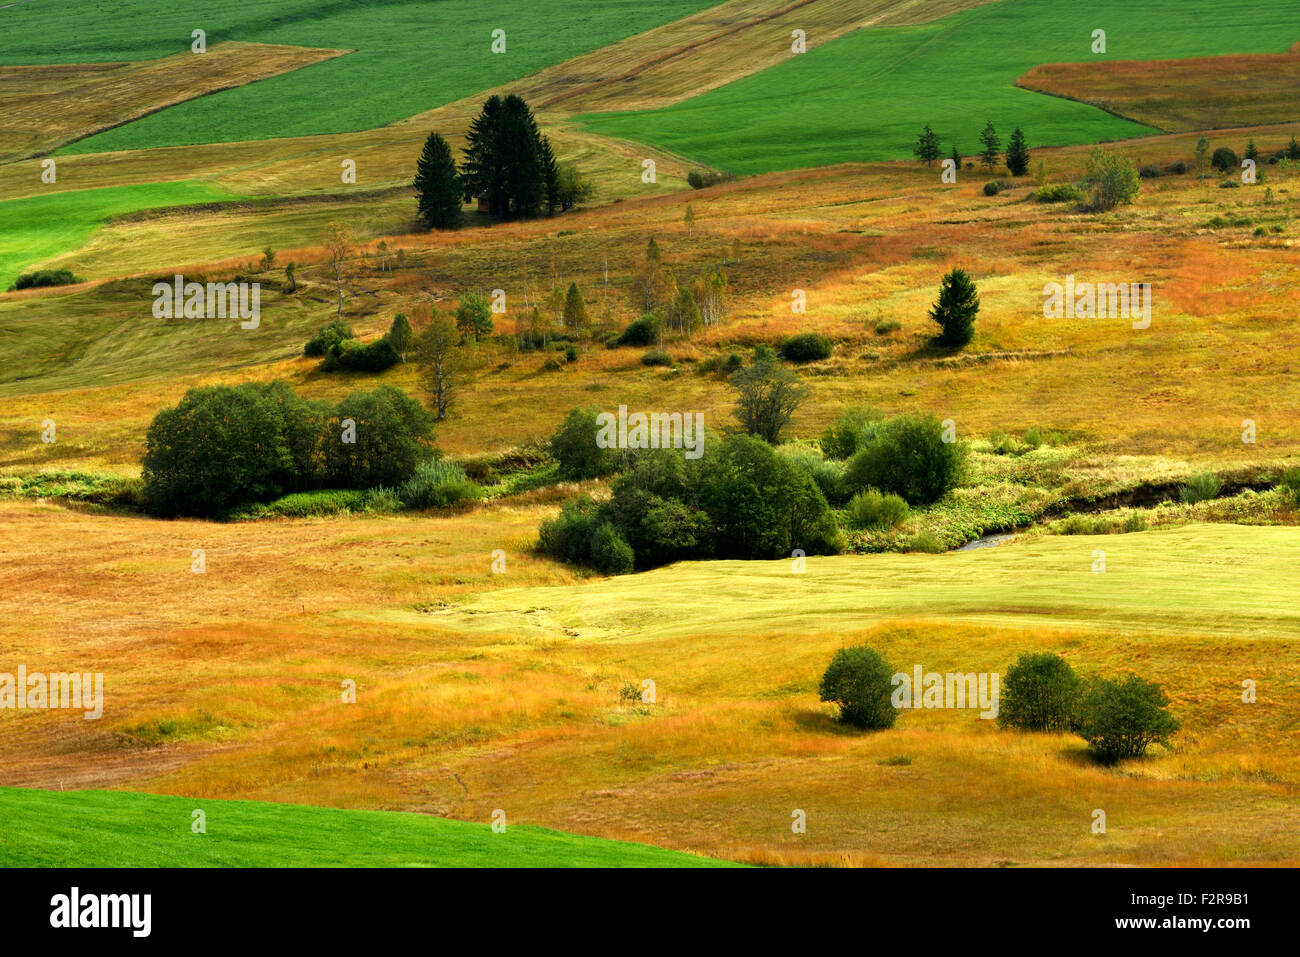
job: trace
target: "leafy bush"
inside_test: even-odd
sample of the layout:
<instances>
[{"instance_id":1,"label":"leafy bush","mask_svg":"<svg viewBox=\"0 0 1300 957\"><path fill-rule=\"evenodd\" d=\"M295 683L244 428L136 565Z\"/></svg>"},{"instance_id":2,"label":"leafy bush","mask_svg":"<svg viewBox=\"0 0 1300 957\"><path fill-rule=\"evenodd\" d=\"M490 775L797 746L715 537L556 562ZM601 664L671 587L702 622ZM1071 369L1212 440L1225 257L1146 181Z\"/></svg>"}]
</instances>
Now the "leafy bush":
<instances>
[{"instance_id":1,"label":"leafy bush","mask_svg":"<svg viewBox=\"0 0 1300 957\"><path fill-rule=\"evenodd\" d=\"M701 189L721 183L730 181L735 177L730 174L720 173L706 170L702 171L692 170L687 173L687 181L692 189Z\"/></svg>"},{"instance_id":2,"label":"leafy bush","mask_svg":"<svg viewBox=\"0 0 1300 957\"><path fill-rule=\"evenodd\" d=\"M80 283L86 281L75 275L69 269L56 269L37 270L20 275L10 287L8 291L15 291L30 288L47 287Z\"/></svg>"},{"instance_id":3,"label":"leafy bush","mask_svg":"<svg viewBox=\"0 0 1300 957\"><path fill-rule=\"evenodd\" d=\"M642 347L654 345L660 341L662 333L661 326L658 319L652 314L646 314L631 322L618 337L617 344L621 346L638 346Z\"/></svg>"},{"instance_id":4,"label":"leafy bush","mask_svg":"<svg viewBox=\"0 0 1300 957\"><path fill-rule=\"evenodd\" d=\"M794 335L788 338L781 344L779 352L782 357L788 361L802 363L829 358L832 353L832 343L825 335L809 332Z\"/></svg>"},{"instance_id":5,"label":"leafy bush","mask_svg":"<svg viewBox=\"0 0 1300 957\"><path fill-rule=\"evenodd\" d=\"M827 459L812 448L791 444L778 447L778 451L792 463L810 476L829 502L841 501L841 488L844 471L843 462Z\"/></svg>"},{"instance_id":6,"label":"leafy bush","mask_svg":"<svg viewBox=\"0 0 1300 957\"><path fill-rule=\"evenodd\" d=\"M397 388L386 385L369 392L352 393L339 403L330 418L324 443L326 477L328 484L342 488L365 488L379 485L396 486L404 482L413 472L418 462L428 455L428 442L432 437L432 418L420 403Z\"/></svg>"},{"instance_id":7,"label":"leafy bush","mask_svg":"<svg viewBox=\"0 0 1300 957\"><path fill-rule=\"evenodd\" d=\"M1292 468L1285 471L1280 478L1277 486L1285 496L1295 503L1300 503L1300 468Z\"/></svg>"},{"instance_id":8,"label":"leafy bush","mask_svg":"<svg viewBox=\"0 0 1300 957\"><path fill-rule=\"evenodd\" d=\"M1183 503L1190 504L1217 498L1223 485L1212 472L1204 471L1192 476L1185 485L1180 488L1180 498Z\"/></svg>"},{"instance_id":9,"label":"leafy bush","mask_svg":"<svg viewBox=\"0 0 1300 957\"><path fill-rule=\"evenodd\" d=\"M650 350L643 354L641 361L643 365L649 366L670 367L674 364L672 356L668 352L661 350Z\"/></svg>"},{"instance_id":10,"label":"leafy bush","mask_svg":"<svg viewBox=\"0 0 1300 957\"><path fill-rule=\"evenodd\" d=\"M1092 188L1090 206L1096 211L1110 211L1121 205L1132 203L1140 194L1140 183L1136 168L1130 160L1118 154L1108 152L1097 146L1091 153L1087 165L1087 180Z\"/></svg>"},{"instance_id":11,"label":"leafy bush","mask_svg":"<svg viewBox=\"0 0 1300 957\"><path fill-rule=\"evenodd\" d=\"M1045 441L1041 430L1036 427L1032 427L1023 432L1022 441L1031 449L1036 449L1043 445Z\"/></svg>"},{"instance_id":12,"label":"leafy bush","mask_svg":"<svg viewBox=\"0 0 1300 957\"><path fill-rule=\"evenodd\" d=\"M622 537L612 524L606 522L598 525L591 539L589 564L598 571L611 575L627 574L633 571L635 558L632 548Z\"/></svg>"},{"instance_id":13,"label":"leafy bush","mask_svg":"<svg viewBox=\"0 0 1300 957\"><path fill-rule=\"evenodd\" d=\"M386 337L364 345L355 339L345 339L330 347L320 368L324 371L343 369L351 371L378 372L390 368L400 360L399 354Z\"/></svg>"},{"instance_id":14,"label":"leafy bush","mask_svg":"<svg viewBox=\"0 0 1300 957\"><path fill-rule=\"evenodd\" d=\"M1228 147L1219 147L1213 153L1211 161L1211 165L1222 173L1227 173L1234 170L1239 167L1240 161L1235 151Z\"/></svg>"},{"instance_id":15,"label":"leafy bush","mask_svg":"<svg viewBox=\"0 0 1300 957\"><path fill-rule=\"evenodd\" d=\"M1002 726L1039 731L1063 731L1073 728L1082 683L1068 662L1058 655L1051 653L1026 653L1008 668L1001 685L998 721Z\"/></svg>"},{"instance_id":16,"label":"leafy bush","mask_svg":"<svg viewBox=\"0 0 1300 957\"><path fill-rule=\"evenodd\" d=\"M909 513L908 505L901 497L891 494L883 494L875 489L868 489L855 495L848 505L848 517L853 529L889 529L905 521Z\"/></svg>"},{"instance_id":17,"label":"leafy bush","mask_svg":"<svg viewBox=\"0 0 1300 957\"><path fill-rule=\"evenodd\" d=\"M825 456L836 459L848 459L862 447L873 437L882 417L879 411L869 406L859 405L844 408L835 421L823 431L819 443Z\"/></svg>"},{"instance_id":18,"label":"leafy bush","mask_svg":"<svg viewBox=\"0 0 1300 957\"><path fill-rule=\"evenodd\" d=\"M304 355L310 357L323 357L335 346L345 340L350 340L355 338L353 330L343 322L336 321L323 326L305 345L303 351Z\"/></svg>"},{"instance_id":19,"label":"leafy bush","mask_svg":"<svg viewBox=\"0 0 1300 957\"><path fill-rule=\"evenodd\" d=\"M731 374L743 367L743 357L738 353L732 352L725 356L714 356L701 362L698 367L699 372L706 374L721 372L727 374Z\"/></svg>"},{"instance_id":20,"label":"leafy bush","mask_svg":"<svg viewBox=\"0 0 1300 957\"><path fill-rule=\"evenodd\" d=\"M1168 699L1160 685L1131 674L1120 678L1095 678L1087 683L1080 699L1077 731L1089 744L1098 760L1108 763L1143 755L1152 743L1166 743L1181 725L1167 710Z\"/></svg>"},{"instance_id":21,"label":"leafy bush","mask_svg":"<svg viewBox=\"0 0 1300 957\"><path fill-rule=\"evenodd\" d=\"M415 509L447 508L460 504L480 500L483 491L474 483L468 479L463 469L455 463L438 459L428 459L419 463L409 478L396 489L398 499L404 507Z\"/></svg>"},{"instance_id":22,"label":"leafy bush","mask_svg":"<svg viewBox=\"0 0 1300 957\"><path fill-rule=\"evenodd\" d=\"M849 460L844 479L846 490L857 491L873 488L899 495L912 505L926 505L943 498L963 477L966 459L966 446L961 442L944 442L942 425L935 416L904 415L887 421L875 434L870 442Z\"/></svg>"},{"instance_id":23,"label":"leafy bush","mask_svg":"<svg viewBox=\"0 0 1300 957\"><path fill-rule=\"evenodd\" d=\"M596 443L599 427L596 420L601 411L595 409L572 409L550 440L550 451L558 466L559 476L567 480L582 480L596 478L613 472L616 466L615 450L600 448Z\"/></svg>"},{"instance_id":24,"label":"leafy bush","mask_svg":"<svg viewBox=\"0 0 1300 957\"><path fill-rule=\"evenodd\" d=\"M1003 191L1012 187L1012 184L1002 180L991 181L984 183L983 192L985 196L994 196Z\"/></svg>"},{"instance_id":25,"label":"leafy bush","mask_svg":"<svg viewBox=\"0 0 1300 957\"><path fill-rule=\"evenodd\" d=\"M1035 191L1031 196L1035 201L1043 203L1064 203L1068 202L1081 203L1084 198L1083 194L1076 186L1066 183L1059 184L1048 184Z\"/></svg>"},{"instance_id":26,"label":"leafy bush","mask_svg":"<svg viewBox=\"0 0 1300 957\"><path fill-rule=\"evenodd\" d=\"M1145 164L1140 167L1139 174L1140 178L1157 178L1161 175L1159 167L1153 164Z\"/></svg>"},{"instance_id":27,"label":"leafy bush","mask_svg":"<svg viewBox=\"0 0 1300 957\"><path fill-rule=\"evenodd\" d=\"M176 407L159 411L147 431L143 471L145 507L154 514L212 516L245 502L265 501L318 484L321 477L324 407L299 398L285 382L196 388L188 391Z\"/></svg>"},{"instance_id":28,"label":"leafy bush","mask_svg":"<svg viewBox=\"0 0 1300 957\"><path fill-rule=\"evenodd\" d=\"M1242 188L1242 184L1238 181L1234 179L1228 179L1220 182L1219 184L1219 188L1228 189L1237 189Z\"/></svg>"},{"instance_id":29,"label":"leafy bush","mask_svg":"<svg viewBox=\"0 0 1300 957\"><path fill-rule=\"evenodd\" d=\"M941 554L947 552L947 546L939 535L930 529L924 529L916 534L910 541L907 546L908 551L932 554Z\"/></svg>"},{"instance_id":30,"label":"leafy bush","mask_svg":"<svg viewBox=\"0 0 1300 957\"><path fill-rule=\"evenodd\" d=\"M624 574L632 571L634 558L631 548L610 523L601 519L599 507L588 497L584 496L565 503L559 516L543 523L540 530L538 547L541 552L574 564L587 566L608 574Z\"/></svg>"},{"instance_id":31,"label":"leafy bush","mask_svg":"<svg viewBox=\"0 0 1300 957\"><path fill-rule=\"evenodd\" d=\"M1180 175L1187 174L1188 166L1185 161L1180 160L1166 166L1166 171L1173 174Z\"/></svg>"},{"instance_id":32,"label":"leafy bush","mask_svg":"<svg viewBox=\"0 0 1300 957\"><path fill-rule=\"evenodd\" d=\"M821 678L819 689L819 699L824 702L833 702L839 706L841 721L865 729L877 730L891 728L897 719L897 710L891 702L893 669L879 653L866 645L839 649Z\"/></svg>"},{"instance_id":33,"label":"leafy bush","mask_svg":"<svg viewBox=\"0 0 1300 957\"><path fill-rule=\"evenodd\" d=\"M578 352L575 346L570 345L565 348L564 353L566 361L570 363L576 362L578 359Z\"/></svg>"}]
</instances>

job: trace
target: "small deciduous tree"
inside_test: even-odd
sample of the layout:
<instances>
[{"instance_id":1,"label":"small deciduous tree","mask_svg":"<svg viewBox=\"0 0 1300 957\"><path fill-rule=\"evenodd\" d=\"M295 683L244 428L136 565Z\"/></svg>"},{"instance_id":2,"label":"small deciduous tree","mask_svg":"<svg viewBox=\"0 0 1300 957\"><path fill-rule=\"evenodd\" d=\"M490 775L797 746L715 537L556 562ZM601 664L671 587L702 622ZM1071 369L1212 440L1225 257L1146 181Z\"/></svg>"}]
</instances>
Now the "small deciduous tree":
<instances>
[{"instance_id":1,"label":"small deciduous tree","mask_svg":"<svg viewBox=\"0 0 1300 957\"><path fill-rule=\"evenodd\" d=\"M1097 211L1109 211L1120 205L1132 203L1140 193L1140 179L1138 170L1131 161L1119 154L1108 152L1098 147L1091 152L1086 169L1086 178L1091 186L1091 207Z\"/></svg>"},{"instance_id":2,"label":"small deciduous tree","mask_svg":"<svg viewBox=\"0 0 1300 957\"><path fill-rule=\"evenodd\" d=\"M350 228L340 222L330 222L326 228L324 244L328 255L331 272L335 280L337 293L337 314L340 318L343 312L344 290L347 273L347 265L355 244L354 236Z\"/></svg>"},{"instance_id":3,"label":"small deciduous tree","mask_svg":"<svg viewBox=\"0 0 1300 957\"><path fill-rule=\"evenodd\" d=\"M484 297L476 293L471 293L459 301L456 312L456 327L464 337L477 341L486 335L490 335L494 328L490 305Z\"/></svg>"},{"instance_id":4,"label":"small deciduous tree","mask_svg":"<svg viewBox=\"0 0 1300 957\"><path fill-rule=\"evenodd\" d=\"M1108 763L1141 756L1152 743L1166 743L1181 725L1167 710L1169 701L1164 691L1158 684L1131 674L1118 678L1094 678L1086 686L1079 705L1078 733L1088 742L1098 760Z\"/></svg>"},{"instance_id":5,"label":"small deciduous tree","mask_svg":"<svg viewBox=\"0 0 1300 957\"><path fill-rule=\"evenodd\" d=\"M898 713L892 702L894 668L877 652L865 645L839 649L821 678L819 689L819 700L838 704L840 711L840 720L860 728L875 730L889 728L895 724Z\"/></svg>"},{"instance_id":6,"label":"small deciduous tree","mask_svg":"<svg viewBox=\"0 0 1300 957\"><path fill-rule=\"evenodd\" d=\"M564 300L563 312L564 326L579 335L588 328L588 316L584 300L575 282L571 282Z\"/></svg>"},{"instance_id":7,"label":"small deciduous tree","mask_svg":"<svg viewBox=\"0 0 1300 957\"><path fill-rule=\"evenodd\" d=\"M1068 662L1059 655L1051 653L1026 653L1008 668L1002 683L997 721L1003 726L1036 731L1065 731L1071 729L1075 720L1078 700L1082 683Z\"/></svg>"},{"instance_id":8,"label":"small deciduous tree","mask_svg":"<svg viewBox=\"0 0 1300 957\"><path fill-rule=\"evenodd\" d=\"M1195 152L1195 165L1197 172L1198 178L1204 178L1208 175L1210 148L1210 142L1206 136L1202 135L1198 140Z\"/></svg>"},{"instance_id":9,"label":"small deciduous tree","mask_svg":"<svg viewBox=\"0 0 1300 957\"><path fill-rule=\"evenodd\" d=\"M440 311L432 317L415 341L414 346L422 384L434 401L434 415L437 422L446 419L448 410L459 392L471 382L477 370L477 358L472 348L463 344L463 338L454 319Z\"/></svg>"},{"instance_id":10,"label":"small deciduous tree","mask_svg":"<svg viewBox=\"0 0 1300 957\"><path fill-rule=\"evenodd\" d=\"M794 373L780 365L770 352L761 358L756 358L751 365L736 372L729 378L729 384L736 394L735 416L745 432L775 444L809 391Z\"/></svg>"},{"instance_id":11,"label":"small deciduous tree","mask_svg":"<svg viewBox=\"0 0 1300 957\"><path fill-rule=\"evenodd\" d=\"M394 350L400 356L403 363L407 361L407 353L411 346L413 333L410 322L405 313L398 313L394 318L386 337Z\"/></svg>"},{"instance_id":12,"label":"small deciduous tree","mask_svg":"<svg viewBox=\"0 0 1300 957\"><path fill-rule=\"evenodd\" d=\"M947 347L962 348L973 339L975 322L981 305L975 284L965 269L955 268L943 278L938 299L930 311L930 318L940 326L940 332L937 338L938 343Z\"/></svg>"}]
</instances>

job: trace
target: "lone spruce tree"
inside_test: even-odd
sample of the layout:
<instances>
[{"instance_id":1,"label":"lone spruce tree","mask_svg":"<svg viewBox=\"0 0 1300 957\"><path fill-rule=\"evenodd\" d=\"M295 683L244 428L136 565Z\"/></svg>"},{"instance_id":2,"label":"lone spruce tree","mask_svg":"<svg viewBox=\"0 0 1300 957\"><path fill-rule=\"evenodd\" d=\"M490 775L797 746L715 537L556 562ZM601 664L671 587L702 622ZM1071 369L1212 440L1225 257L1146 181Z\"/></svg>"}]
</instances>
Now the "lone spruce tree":
<instances>
[{"instance_id":1,"label":"lone spruce tree","mask_svg":"<svg viewBox=\"0 0 1300 957\"><path fill-rule=\"evenodd\" d=\"M1026 138L1021 128L1017 127L1011 136L1005 156L1005 163L1012 175L1017 177L1025 175L1029 170L1031 155L1027 146Z\"/></svg>"},{"instance_id":2,"label":"lone spruce tree","mask_svg":"<svg viewBox=\"0 0 1300 957\"><path fill-rule=\"evenodd\" d=\"M941 156L941 148L938 135L933 131L929 124L926 124L914 149L914 153L919 160L926 162L927 166L932 166L934 161Z\"/></svg>"},{"instance_id":3,"label":"lone spruce tree","mask_svg":"<svg viewBox=\"0 0 1300 957\"><path fill-rule=\"evenodd\" d=\"M940 326L940 332L936 340L941 345L959 349L970 343L974 334L974 325L980 306L978 292L973 281L964 269L955 268L942 279L939 297L930 312L930 318Z\"/></svg>"},{"instance_id":4,"label":"lone spruce tree","mask_svg":"<svg viewBox=\"0 0 1300 957\"><path fill-rule=\"evenodd\" d=\"M440 134L433 132L427 139L417 163L417 169L413 184L417 196L418 212L421 219L430 229L453 229L461 226L462 216L461 196L462 184L449 146Z\"/></svg>"},{"instance_id":5,"label":"lone spruce tree","mask_svg":"<svg viewBox=\"0 0 1300 957\"><path fill-rule=\"evenodd\" d=\"M998 166L998 155L1001 151L1001 141L991 121L988 121L985 128L980 135L980 140L984 148L980 154L982 162L990 172Z\"/></svg>"}]
</instances>

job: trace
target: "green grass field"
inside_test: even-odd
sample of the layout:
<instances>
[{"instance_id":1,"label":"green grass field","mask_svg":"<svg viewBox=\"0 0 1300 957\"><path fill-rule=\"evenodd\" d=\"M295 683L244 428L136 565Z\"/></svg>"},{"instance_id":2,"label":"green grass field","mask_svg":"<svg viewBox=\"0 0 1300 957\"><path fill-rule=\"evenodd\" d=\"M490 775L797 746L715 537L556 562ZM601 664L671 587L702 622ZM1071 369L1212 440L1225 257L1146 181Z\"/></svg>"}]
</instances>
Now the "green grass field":
<instances>
[{"instance_id":1,"label":"green grass field","mask_svg":"<svg viewBox=\"0 0 1300 957\"><path fill-rule=\"evenodd\" d=\"M198 181L174 182L70 191L0 202L0 290L4 290L26 269L51 257L79 248L108 218L137 210L221 201L235 198L215 187Z\"/></svg>"},{"instance_id":2,"label":"green grass field","mask_svg":"<svg viewBox=\"0 0 1300 957\"><path fill-rule=\"evenodd\" d=\"M1023 126L1031 145L1072 145L1142 136L1151 130L1083 104L1021 90L1013 83L1024 71L1043 63L1097 59L1164 59L1230 53L1283 52L1300 38L1300 7L1289 0L1262 0L1227 18L1213 0L1163 0L1137 5L1121 0L1097 0L1084 4L1045 0L1007 0L926 25L858 31L757 74L663 110L588 116L586 125L597 132L652 144L741 175L843 162L908 158L925 122L940 135L945 156L955 143L966 157L979 153L979 133L990 119L1005 142L1016 125ZM1107 29L1107 54L1091 54L1092 30Z\"/></svg>"},{"instance_id":3,"label":"green grass field","mask_svg":"<svg viewBox=\"0 0 1300 957\"><path fill-rule=\"evenodd\" d=\"M193 29L205 29L207 44L237 40L356 50L348 55L250 85L198 98L68 146L64 151L81 153L340 132L374 128L529 74L711 5L709 0L665 0L650 5L636 0L611 0L566 4L562 15L544 4L521 7L510 0L352 0L322 5L308 0L202 0L180 6L160 0L142 0L110 5L81 0L56 4L33 3L5 10L5 29L0 37L0 64L95 62L156 58L189 50ZM504 54L491 53L492 30L505 29L508 48ZM75 17L78 29L72 33L60 25Z\"/></svg>"},{"instance_id":4,"label":"green grass field","mask_svg":"<svg viewBox=\"0 0 1300 957\"><path fill-rule=\"evenodd\" d=\"M606 840L535 827L508 825L503 833L494 833L488 824L475 824L411 813L347 810L257 802L211 800L104 791L54 792L0 787L0 867L694 867L731 866L725 862L632 843ZM206 814L206 834L192 833L192 812L198 808Z\"/></svg>"}]
</instances>

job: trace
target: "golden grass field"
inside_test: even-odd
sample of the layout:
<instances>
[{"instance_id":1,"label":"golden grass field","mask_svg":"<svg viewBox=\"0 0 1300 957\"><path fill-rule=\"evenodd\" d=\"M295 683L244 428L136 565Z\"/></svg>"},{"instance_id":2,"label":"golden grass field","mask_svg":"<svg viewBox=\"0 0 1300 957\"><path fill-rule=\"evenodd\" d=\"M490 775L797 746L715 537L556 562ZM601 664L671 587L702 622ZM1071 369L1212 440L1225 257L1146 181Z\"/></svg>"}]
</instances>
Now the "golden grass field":
<instances>
[{"instance_id":1,"label":"golden grass field","mask_svg":"<svg viewBox=\"0 0 1300 957\"><path fill-rule=\"evenodd\" d=\"M606 490L593 482L508 496L455 512L236 522L174 521L0 494L0 663L105 673L105 718L0 710L0 783L53 789L102 788L421 812L480 822L502 807L511 820L769 865L1298 865L1300 543L1291 507L1249 527L1210 507L1179 511L1179 523L1122 536L1031 534L987 551L814 557L800 576L785 562L693 562L606 580L534 554L538 526L571 494ZM1030 200L1031 176L988 198L981 169L963 169L953 187L921 163L875 163L766 174L690 192L687 159L581 130L577 113L665 106L773 64L771 37L805 28L811 47L863 26L925 22L982 0L735 0L509 84L535 104L558 153L596 181L595 203L557 219L417 232L409 180L428 130L443 130L455 150L485 93L378 129L338 135L59 157L62 190L198 179L241 200L119 216L47 263L87 278L80 286L0 295L0 478L63 469L138 476L148 423L195 385L285 379L304 395L331 399L384 382L424 395L413 364L371 376L321 373L301 345L335 310L322 233L333 220L349 224L363 240L347 269L345 318L364 340L382 335L398 311L450 310L465 293L507 290L506 334L555 288L577 283L601 332L635 319L628 284L652 235L680 280L721 265L728 278L728 319L688 340L668 339L675 368L645 367L640 350L584 344L577 362L553 371L506 340L484 343L482 372L437 428L437 448L459 458L543 441L575 405L703 411L710 430L728 426L732 401L722 378L697 372L699 361L813 329L834 340L834 356L800 369L811 390L790 431L809 440L849 404L951 417L965 440L1034 427L1062 435L1068 480L1088 489L1177 484L1198 468L1247 477L1300 464L1298 170L1261 164L1262 183L1232 190L1190 174L1143 180L1139 202L1100 216ZM902 669L1002 671L1024 650L1057 650L1083 672L1135 669L1165 685L1183 727L1171 747L1113 769L1092 764L1079 737L1008 733L966 711L908 712L889 733L849 733L817 699L816 682L836 648L866 640ZM228 43L203 75L150 64L0 69L0 98L21 121L1 141L0 199L39 194L39 150L188 97L339 53ZM1207 113L1200 61L1183 69L1174 101L1151 84L1165 64L1051 65L1022 79L1175 132L1109 146L1140 163L1190 162L1202 128L1214 144L1271 154L1300 132L1272 57L1221 57L1272 86L1253 112ZM150 315L152 281L177 273L262 282L262 326L250 334L220 320L163 322ZM1044 318L1042 287L1072 275L1087 282L1151 282L1156 303L1148 330L1118 319ZM933 350L928 310L944 273L957 265L973 272L983 303L974 343L956 357ZM1048 182L1079 182L1088 148L1034 150ZM41 95L80 90L66 112L40 113ZM657 703L630 705L621 690L654 679ZM358 185L340 184L341 159L357 161ZM286 261L299 263L297 293L283 291ZM1091 834L1093 810L1107 811L1109 834ZM808 812L808 834L790 833L793 810ZM269 244L280 264L263 272L255 260ZM404 265L378 267L381 239ZM1258 703L1240 701L1246 678L1259 682ZM658 162L658 182L640 181L645 157ZM58 422L58 442L40 441L45 419ZM806 292L807 314L791 312L792 291ZM494 549L507 552L506 574L490 570ZM193 549L204 549L207 573L191 572ZM347 679L357 682L357 703L340 701ZM1107 552L1107 573L1092 573L1095 550Z\"/></svg>"}]
</instances>

